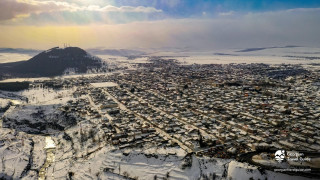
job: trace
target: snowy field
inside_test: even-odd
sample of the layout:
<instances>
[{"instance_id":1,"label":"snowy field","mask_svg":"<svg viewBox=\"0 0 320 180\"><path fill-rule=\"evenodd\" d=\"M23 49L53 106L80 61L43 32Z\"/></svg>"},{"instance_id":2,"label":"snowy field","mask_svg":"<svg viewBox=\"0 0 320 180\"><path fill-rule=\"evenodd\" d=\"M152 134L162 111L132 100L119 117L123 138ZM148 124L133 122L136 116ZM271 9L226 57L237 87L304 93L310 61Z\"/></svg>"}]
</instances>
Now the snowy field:
<instances>
[{"instance_id":1,"label":"snowy field","mask_svg":"<svg viewBox=\"0 0 320 180\"><path fill-rule=\"evenodd\" d=\"M0 109L5 108L10 102L10 100L2 98L0 98Z\"/></svg>"},{"instance_id":2,"label":"snowy field","mask_svg":"<svg viewBox=\"0 0 320 180\"><path fill-rule=\"evenodd\" d=\"M64 89L58 90L54 90L50 88L33 88L25 90L8 94L2 92L2 102L8 101L12 102L14 106L11 106L3 116L3 121L2 126L7 128L11 128L20 131L31 133L51 133L56 132L56 129L46 128L46 125L53 126L57 126L60 128L67 126L71 122L66 121L66 118L59 109L60 106L67 103L70 100L74 99L73 96L74 88ZM17 100L6 99L6 94L10 99L9 95L13 94L19 97L24 97L26 100L21 101Z\"/></svg>"},{"instance_id":3,"label":"snowy field","mask_svg":"<svg viewBox=\"0 0 320 180\"><path fill-rule=\"evenodd\" d=\"M17 94L24 97L28 98L28 104L33 105L45 105L60 104L64 104L68 101L72 99L72 94L75 90L75 88L58 90L55 90L51 88L31 88L33 89L29 89L15 93Z\"/></svg>"},{"instance_id":4,"label":"snowy field","mask_svg":"<svg viewBox=\"0 0 320 180\"><path fill-rule=\"evenodd\" d=\"M7 79L0 81L1 82L21 82L26 81L33 82L39 80L48 80L51 78L42 77L40 78L21 78Z\"/></svg>"},{"instance_id":5,"label":"snowy field","mask_svg":"<svg viewBox=\"0 0 320 180\"><path fill-rule=\"evenodd\" d=\"M254 63L277 64L301 64L309 68L316 69L320 69L320 66L311 66L308 64L316 63L320 63L320 48L304 47L289 47L287 48L268 48L260 50L251 50L247 51L243 49L227 49L207 51L192 52L192 51L175 52L165 51L160 51L147 53L147 56L169 56L167 57L161 57L164 59L176 59L185 65L194 64L219 64L242 63L248 63L246 64ZM115 67L125 67L129 69L136 69L135 64L144 63L151 63L148 61L148 57L138 57L135 59L128 59L127 57L106 55L98 55L110 68ZM28 81L32 82L38 80L47 80L51 78L41 77L43 78L20 78L8 79L0 81L1 82L17 82ZM79 74L67 75L56 77L59 78L65 78L88 77L100 75L107 75L111 73L91 73L89 74ZM14 53L11 58L9 53L8 55L1 57L10 59L15 57ZM0 63L5 62L3 59Z\"/></svg>"},{"instance_id":6,"label":"snowy field","mask_svg":"<svg viewBox=\"0 0 320 180\"><path fill-rule=\"evenodd\" d=\"M174 52L176 53L168 52L159 52L150 55L170 55L174 57L168 57L168 59L174 58L184 63L189 64L197 63L198 64L218 64L241 63L255 63L278 64L284 63L289 64L299 64L320 63L320 48L302 47L292 47L290 48L272 48L268 49L246 51L243 49L225 49L212 51L192 52ZM315 58L311 61L310 58Z\"/></svg>"},{"instance_id":7,"label":"snowy field","mask_svg":"<svg viewBox=\"0 0 320 180\"><path fill-rule=\"evenodd\" d=\"M63 177L66 173L66 169L74 173L73 177L76 179L112 179L112 177L119 175L123 177L128 177L143 180L147 180L154 179L156 177L160 179L165 178L181 180L188 179L197 179L204 176L209 176L214 174L218 177L222 176L225 169L225 165L229 160L199 158L195 156L191 156L191 165L188 167L182 167L184 163L185 153L180 149L163 149L159 151L178 151L176 155L169 155L157 154L156 149L150 150L146 149L118 150L110 146L106 146L86 160L82 160L76 161L71 164L68 162L62 162L58 163L60 158L57 155L57 161L52 168L58 170L54 175L55 178ZM151 158L147 156L151 154Z\"/></svg>"},{"instance_id":8,"label":"snowy field","mask_svg":"<svg viewBox=\"0 0 320 180\"><path fill-rule=\"evenodd\" d=\"M260 171L257 167L249 165L246 163L242 163L235 161L231 161L229 164L228 169L228 173L227 178L229 178L233 180L237 180L250 179L250 178L255 179L260 179L277 180L281 179L282 180L306 180L310 178L306 178L299 176L291 176L286 174L273 172L274 171L265 170L265 172Z\"/></svg>"},{"instance_id":9,"label":"snowy field","mask_svg":"<svg viewBox=\"0 0 320 180\"><path fill-rule=\"evenodd\" d=\"M320 63L320 60L306 60L292 59L287 57L267 56L231 56L225 55L221 56L217 55L212 55L214 56L199 56L181 57L177 57L176 59L185 64L220 64L241 63L248 63L246 64L255 63L276 64L283 64L281 63L290 64L303 64L316 63ZM169 58L167 59L171 59L173 58Z\"/></svg>"},{"instance_id":10,"label":"snowy field","mask_svg":"<svg viewBox=\"0 0 320 180\"><path fill-rule=\"evenodd\" d=\"M320 48L310 47L285 47L277 48L273 47L262 48L256 47L254 48L242 49L238 48L228 49L222 49L202 51L166 51L146 50L146 56L173 56L169 59L175 58L189 64L197 63L200 64L204 64L213 63L217 64L240 63L264 63L271 64L288 63L293 64L320 63ZM118 65L117 62L124 63L148 63L148 57L138 57L134 60L130 60L126 57L121 56L103 55L98 55L103 61L107 63L111 66ZM32 57L28 54L6 53L0 53L0 63L13 62L30 59ZM319 58L313 60L307 59L313 57L313 58Z\"/></svg>"},{"instance_id":11,"label":"snowy field","mask_svg":"<svg viewBox=\"0 0 320 180\"><path fill-rule=\"evenodd\" d=\"M94 87L98 87L96 88L101 87L114 87L118 85L119 84L117 84L113 82L104 82L100 83L92 83L90 84Z\"/></svg>"},{"instance_id":12,"label":"snowy field","mask_svg":"<svg viewBox=\"0 0 320 180\"><path fill-rule=\"evenodd\" d=\"M102 75L109 75L112 73L89 73L91 74L87 73L89 74L78 74L68 75L58 76L54 78L60 79L58 78L63 79L67 79L81 77L92 77ZM20 82L27 81L31 82L38 81L43 81L52 79L53 78L41 77L39 78L19 78L7 79L0 81L1 82Z\"/></svg>"},{"instance_id":13,"label":"snowy field","mask_svg":"<svg viewBox=\"0 0 320 180\"><path fill-rule=\"evenodd\" d=\"M187 64L191 64L195 63L200 64L218 64L241 63L248 63L246 64L254 63L277 64L283 64L281 63L290 64L299 64L320 63L320 48L295 47L293 48L277 48L258 50L254 51L238 52L244 49L232 49L212 51L198 52L193 52L173 53L172 56L186 56L184 57L175 57L180 61ZM174 57L167 57L171 59Z\"/></svg>"},{"instance_id":14,"label":"snowy field","mask_svg":"<svg viewBox=\"0 0 320 180\"><path fill-rule=\"evenodd\" d=\"M8 129L1 129L0 134L0 157L1 161L0 166L1 171L0 172L0 179L4 178L5 179L35 179L37 176L37 172L35 171L41 167L45 160L45 153L43 148L44 144L44 137L38 136L29 135L23 132L19 132ZM32 169L34 170L27 170Z\"/></svg>"}]
</instances>

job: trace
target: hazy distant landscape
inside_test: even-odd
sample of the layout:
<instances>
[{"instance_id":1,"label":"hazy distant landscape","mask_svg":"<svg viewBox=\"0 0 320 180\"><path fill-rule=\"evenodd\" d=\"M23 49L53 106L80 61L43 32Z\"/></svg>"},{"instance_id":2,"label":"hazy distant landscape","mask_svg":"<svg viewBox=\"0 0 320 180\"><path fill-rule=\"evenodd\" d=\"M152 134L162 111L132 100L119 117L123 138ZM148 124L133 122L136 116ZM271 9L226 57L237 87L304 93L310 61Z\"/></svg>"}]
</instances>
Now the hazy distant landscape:
<instances>
[{"instance_id":1,"label":"hazy distant landscape","mask_svg":"<svg viewBox=\"0 0 320 180\"><path fill-rule=\"evenodd\" d=\"M144 51L120 49L106 49L102 50L98 49L91 49L87 50L87 52L99 57L108 59L113 57L121 59L127 59L131 57L135 57L135 59L140 57L161 56L169 56L169 58L173 58L190 63L194 62L202 64L207 63L218 63L216 64L225 63L262 63L275 64L282 63L299 64L318 63L320 59L320 48L305 47L301 47L283 46L285 47L259 48L237 49L226 49L207 51L161 51L161 49L157 51L153 50L144 50ZM0 59L0 63L4 63L22 61L29 60L32 56L24 51L20 49L20 51L16 51L12 50L4 50L0 51L0 54L3 60ZM33 50L34 55L39 51Z\"/></svg>"}]
</instances>

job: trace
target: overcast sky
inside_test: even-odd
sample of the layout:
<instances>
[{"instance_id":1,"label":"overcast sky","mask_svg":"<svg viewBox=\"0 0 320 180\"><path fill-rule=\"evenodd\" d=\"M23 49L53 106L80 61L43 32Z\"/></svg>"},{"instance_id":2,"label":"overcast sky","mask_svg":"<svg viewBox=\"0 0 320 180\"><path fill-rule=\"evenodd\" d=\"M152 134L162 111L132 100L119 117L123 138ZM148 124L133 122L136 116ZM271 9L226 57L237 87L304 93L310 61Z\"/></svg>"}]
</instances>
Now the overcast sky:
<instances>
[{"instance_id":1,"label":"overcast sky","mask_svg":"<svg viewBox=\"0 0 320 180\"><path fill-rule=\"evenodd\" d=\"M142 48L146 49L169 48L185 48L195 50L212 50L224 48L238 48L295 45L314 47L320 47L320 0L314 0L211 0L87 0L0 0L0 47L46 49L56 46L63 46L64 43L68 43L72 46L78 46L84 48L116 48L137 49Z\"/></svg>"}]
</instances>

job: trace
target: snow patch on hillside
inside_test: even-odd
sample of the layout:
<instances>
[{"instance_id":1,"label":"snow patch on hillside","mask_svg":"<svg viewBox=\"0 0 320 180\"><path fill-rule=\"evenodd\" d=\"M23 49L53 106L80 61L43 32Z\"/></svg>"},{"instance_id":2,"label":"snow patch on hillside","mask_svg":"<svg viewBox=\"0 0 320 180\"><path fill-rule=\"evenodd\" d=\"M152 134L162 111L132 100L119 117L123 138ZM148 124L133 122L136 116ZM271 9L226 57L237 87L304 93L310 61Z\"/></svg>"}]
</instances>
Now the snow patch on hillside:
<instances>
[{"instance_id":1,"label":"snow patch on hillside","mask_svg":"<svg viewBox=\"0 0 320 180\"><path fill-rule=\"evenodd\" d=\"M55 90L51 88L34 88L26 90L25 90L18 93L18 94L27 98L28 98L28 104L36 105L36 104L40 105L59 104L64 104L68 101L72 99L72 93L76 90L74 89L67 89Z\"/></svg>"},{"instance_id":2,"label":"snow patch on hillside","mask_svg":"<svg viewBox=\"0 0 320 180\"><path fill-rule=\"evenodd\" d=\"M10 102L10 100L6 99L0 98L0 109L2 109L6 107L7 107Z\"/></svg>"},{"instance_id":3,"label":"snow patch on hillside","mask_svg":"<svg viewBox=\"0 0 320 180\"><path fill-rule=\"evenodd\" d=\"M306 178L298 176L291 176L286 174L278 173L272 171L266 170L259 170L258 167L249 165L250 164L235 161L231 161L229 164L228 169L227 179L237 180L250 179L250 178L255 179L262 179L275 180L279 179L284 180L306 180L309 178Z\"/></svg>"},{"instance_id":4,"label":"snow patch on hillside","mask_svg":"<svg viewBox=\"0 0 320 180\"><path fill-rule=\"evenodd\" d=\"M106 177L108 175L136 178L140 180L146 180L155 179L155 175L157 178L182 179L198 179L205 176L210 177L214 176L221 178L225 170L224 166L229 160L202 158L191 155L192 162L190 167L181 168L185 158L186 157L177 154L183 155L179 152L175 155L165 155L153 154L154 152L138 149L131 150L130 154L120 150L113 150L109 147L105 147L96 153L92 159L74 162L69 171L74 172L74 179L82 179L85 177L91 179ZM181 151L177 148L176 150Z\"/></svg>"},{"instance_id":5,"label":"snow patch on hillside","mask_svg":"<svg viewBox=\"0 0 320 180\"><path fill-rule=\"evenodd\" d=\"M43 150L43 143L44 139L40 136L32 136L28 135L23 132L19 132L8 129L3 128L0 132L0 179L37 179L37 175L36 170L38 170L44 162L46 156Z\"/></svg>"}]
</instances>

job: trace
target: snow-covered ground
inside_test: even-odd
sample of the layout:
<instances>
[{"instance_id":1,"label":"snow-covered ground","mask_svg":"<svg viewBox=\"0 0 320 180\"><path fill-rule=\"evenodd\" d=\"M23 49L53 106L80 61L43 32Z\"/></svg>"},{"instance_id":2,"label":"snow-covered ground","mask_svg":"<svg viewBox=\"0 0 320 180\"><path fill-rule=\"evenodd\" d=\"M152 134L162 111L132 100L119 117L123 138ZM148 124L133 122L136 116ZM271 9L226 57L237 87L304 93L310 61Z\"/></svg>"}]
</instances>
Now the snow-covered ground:
<instances>
[{"instance_id":1,"label":"snow-covered ground","mask_svg":"<svg viewBox=\"0 0 320 180\"><path fill-rule=\"evenodd\" d=\"M51 79L46 77L43 77L39 78L19 78L7 79L0 81L1 82L21 82L26 81L33 82L39 80L47 80Z\"/></svg>"},{"instance_id":2,"label":"snow-covered ground","mask_svg":"<svg viewBox=\"0 0 320 180\"><path fill-rule=\"evenodd\" d=\"M90 84L94 87L113 87L119 85L113 82L103 82L101 83L92 83Z\"/></svg>"},{"instance_id":3,"label":"snow-covered ground","mask_svg":"<svg viewBox=\"0 0 320 180\"><path fill-rule=\"evenodd\" d=\"M320 57L320 48L312 47L284 47L272 48L268 47L259 49L259 46L254 48L242 49L238 48L226 49L221 49L202 51L176 51L172 50L167 51L159 50L146 50L148 56L173 56L169 59L175 58L188 63L197 63L201 64L212 63L224 64L231 63L263 63L274 64L285 63L296 64L319 63L320 59L311 60L307 58L314 57ZM116 62L127 63L148 63L147 57L138 57L129 61L127 57L120 56L106 55L98 55L99 59L100 58L110 66L120 66ZM20 61L23 60L27 60L31 58L31 56L27 54L9 53L0 53L0 63Z\"/></svg>"},{"instance_id":4,"label":"snow-covered ground","mask_svg":"<svg viewBox=\"0 0 320 180\"><path fill-rule=\"evenodd\" d=\"M176 52L168 51L161 51L149 53L148 56L163 56L162 59L175 59L179 61L183 64L218 64L241 63L248 63L246 64L254 63L277 64L301 64L307 67L312 68L316 68L320 69L319 66L311 66L309 64L316 63L320 63L320 48L304 47L287 47L285 48L269 48L258 50L251 50L247 51L243 49L227 49L207 51L197 51L199 52L187 51ZM148 57L138 57L135 59L128 59L125 57L103 55L98 56L110 64L115 64L119 67L126 67L130 69L134 69L135 68L134 64L143 63L149 63Z\"/></svg>"},{"instance_id":5,"label":"snow-covered ground","mask_svg":"<svg viewBox=\"0 0 320 180\"><path fill-rule=\"evenodd\" d=\"M0 109L3 105L4 106L10 102L14 104L15 105L20 105L18 104L24 105L28 104L29 105L44 105L61 104L65 104L67 101L72 99L72 94L76 89L77 88L72 88L57 90L55 90L51 88L31 88L22 91L14 92L0 91ZM28 102L26 102L26 99L28 99Z\"/></svg>"},{"instance_id":6,"label":"snow-covered ground","mask_svg":"<svg viewBox=\"0 0 320 180\"><path fill-rule=\"evenodd\" d=\"M33 105L45 105L60 104L64 104L68 101L72 99L72 94L75 90L75 88L65 89L59 90L55 90L51 88L33 88L22 91L16 93L19 95L28 98L28 104Z\"/></svg>"},{"instance_id":7,"label":"snow-covered ground","mask_svg":"<svg viewBox=\"0 0 320 180\"><path fill-rule=\"evenodd\" d=\"M227 178L234 179L232 180L236 180L251 179L249 178L256 179L260 179L277 180L281 179L282 180L304 180L309 179L304 177L296 176L291 176L286 174L280 173L275 172L267 170L259 170L258 167L253 166L249 165L246 163L242 163L235 161L231 161L229 164Z\"/></svg>"},{"instance_id":8,"label":"snow-covered ground","mask_svg":"<svg viewBox=\"0 0 320 180\"><path fill-rule=\"evenodd\" d=\"M320 69L320 66L311 66L308 64L316 63L316 64L320 63L320 48L306 47L288 47L286 48L268 48L260 50L241 51L245 49L227 49L207 51L179 51L175 52L171 51L158 51L149 53L143 57L138 57L134 59L128 59L127 57L106 55L98 55L98 57L102 59L102 61L106 63L109 68L120 67L124 67L130 69L134 69L136 68L135 64L142 63L150 63L147 56L157 56L164 56L163 59L176 59L183 64L218 64L241 63L248 63L246 64L254 63L277 64L301 64L307 67ZM40 78L20 78L8 79L0 81L1 82L16 82L41 80L46 80L51 78L42 77ZM60 76L57 78L66 78L85 77L110 74L111 73L91 73L89 74L74 74L70 75Z\"/></svg>"},{"instance_id":9,"label":"snow-covered ground","mask_svg":"<svg viewBox=\"0 0 320 180\"><path fill-rule=\"evenodd\" d=\"M254 63L277 64L283 64L281 63L290 64L301 64L320 63L320 48L296 47L292 48L276 48L266 49L254 51L240 52L243 49L230 49L213 51L199 52L185 52L172 55L175 56L186 56L184 57L176 57L179 61L184 62L187 64L191 64L195 63L200 64L218 64L241 63L248 63L246 64ZM167 57L171 59L174 57ZM313 57L315 59L309 59Z\"/></svg>"},{"instance_id":10,"label":"snow-covered ground","mask_svg":"<svg viewBox=\"0 0 320 180\"><path fill-rule=\"evenodd\" d=\"M183 63L188 64L219 64L240 63L248 63L246 64L255 63L276 64L283 64L281 63L290 64L300 64L315 63L319 63L320 61L320 60L298 60L286 57L270 56L247 56L249 55L236 56L222 55L224 56L218 55L213 55L211 56L199 56L181 57L174 58L176 59ZM167 59L171 59L173 58L169 58Z\"/></svg>"},{"instance_id":11,"label":"snow-covered ground","mask_svg":"<svg viewBox=\"0 0 320 180\"><path fill-rule=\"evenodd\" d=\"M16 130L33 133L49 133L70 125L62 113L59 109L60 106L67 103L70 100L74 99L72 94L75 90L74 88L58 90L56 90L45 88L32 88L30 89L14 93L15 95L27 98L27 101L16 101L20 103L14 103L15 106L12 106L9 113L4 114L2 126L4 127L11 128L15 128ZM9 100L12 102L15 100Z\"/></svg>"},{"instance_id":12,"label":"snow-covered ground","mask_svg":"<svg viewBox=\"0 0 320 180\"><path fill-rule=\"evenodd\" d=\"M288 59L294 59L293 56L296 56L296 58L303 59L302 57L320 57L320 48L308 47L297 47L275 48L267 48L263 49L263 48L259 49L259 47L257 48L251 48L245 49L247 48L239 49L223 49L208 51L179 51L175 52L169 51L161 51L149 54L147 55L152 56L172 56L171 58L175 56L186 57L193 57L191 56L198 57L205 57L203 56L210 57L219 57L221 58L225 56L227 57L227 59L236 61L238 59L242 57L270 57L268 58L277 57L285 57ZM237 63L235 62L230 62L233 63ZM263 63L265 62L260 62Z\"/></svg>"},{"instance_id":13,"label":"snow-covered ground","mask_svg":"<svg viewBox=\"0 0 320 180\"><path fill-rule=\"evenodd\" d=\"M43 149L43 140L44 140L42 136L32 136L27 134L23 132L19 132L8 129L1 129L0 134L0 161L1 159L0 168L0 179L4 178L5 179L34 179L37 175L36 170L39 170L45 159L45 155Z\"/></svg>"},{"instance_id":14,"label":"snow-covered ground","mask_svg":"<svg viewBox=\"0 0 320 180\"><path fill-rule=\"evenodd\" d=\"M147 154L145 150L137 149L133 149L128 152L128 150L116 150L109 146L103 148L93 155L88 159L84 160L83 159L73 162L68 169L68 171L72 172L75 179L95 179L108 176L108 174L118 175L145 180L154 179L155 177L160 178L171 177L168 179L197 179L205 176L210 177L214 176L221 177L225 169L225 164L229 161L225 160L217 159L200 158L195 156L191 156L192 162L190 167L182 167L183 162L184 164L185 153L181 152L177 152L177 155L165 155L157 154L155 150L149 157L150 150ZM53 169L59 169L59 172L55 173L55 177L57 178L68 172L63 172L67 168L61 168L65 165L62 163L56 163ZM181 149L176 149L176 151L181 151Z\"/></svg>"},{"instance_id":15,"label":"snow-covered ground","mask_svg":"<svg viewBox=\"0 0 320 180\"><path fill-rule=\"evenodd\" d=\"M65 79L85 77L92 77L102 75L109 75L112 73L108 73L108 72L106 73L91 73L83 74L85 73L79 74L77 74L58 76L54 78L61 79ZM28 82L41 81L50 80L53 78L42 77L38 77L40 78L17 78L7 79L0 81L1 82L17 82L30 81Z\"/></svg>"},{"instance_id":16,"label":"snow-covered ground","mask_svg":"<svg viewBox=\"0 0 320 180\"><path fill-rule=\"evenodd\" d=\"M8 107L8 105L10 102L10 100L2 98L0 98L0 109L5 108L7 105Z\"/></svg>"}]
</instances>

